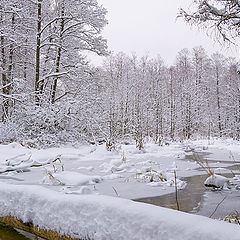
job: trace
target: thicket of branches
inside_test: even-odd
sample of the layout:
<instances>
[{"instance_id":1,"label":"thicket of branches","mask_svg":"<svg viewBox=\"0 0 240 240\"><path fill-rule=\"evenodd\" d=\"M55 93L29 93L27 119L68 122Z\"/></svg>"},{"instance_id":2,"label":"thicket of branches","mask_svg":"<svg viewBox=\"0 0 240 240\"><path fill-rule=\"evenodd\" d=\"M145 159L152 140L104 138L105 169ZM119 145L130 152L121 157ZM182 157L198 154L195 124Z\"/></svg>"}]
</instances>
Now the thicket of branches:
<instances>
[{"instance_id":1,"label":"thicket of branches","mask_svg":"<svg viewBox=\"0 0 240 240\"><path fill-rule=\"evenodd\" d=\"M237 64L235 60L231 58L225 58L222 54L216 53L209 57L202 47L196 47L191 51L184 49L177 54L176 60L174 65L170 67L165 66L161 58L151 59L147 57L143 57L139 59L133 56L129 57L123 54L118 54L109 58L106 62L103 72L102 83L104 107L104 111L109 123L108 128L108 138L114 142L119 139L125 139L127 136L136 140L138 146L141 146L145 137L151 137L158 143L165 139L180 140L201 137L230 137L239 139L240 135L240 84L239 77L237 73Z\"/></svg>"},{"instance_id":2,"label":"thicket of branches","mask_svg":"<svg viewBox=\"0 0 240 240\"><path fill-rule=\"evenodd\" d=\"M238 38L240 33L239 27L240 25L240 14L239 16L240 8L240 4L239 0L193 0L192 10L188 10L180 9L180 16L184 18L186 22L191 23L189 24L197 25L211 31L217 38L229 42L235 42L236 38Z\"/></svg>"},{"instance_id":3,"label":"thicket of branches","mask_svg":"<svg viewBox=\"0 0 240 240\"><path fill-rule=\"evenodd\" d=\"M152 59L146 56L139 58L135 56L128 56L123 53L109 56L101 68L90 67L83 57L84 51L91 51L101 55L107 55L106 42L101 36L101 31L107 22L105 18L106 10L94 0L59 0L51 1L45 0L13 1L1 0L0 5L0 62L1 86L0 101L1 107L0 142L23 141L30 139L42 145L56 145L68 142L73 143L83 141L94 143L105 142L110 150L119 141L135 141L138 148L142 148L144 144L144 139L150 137L157 143L161 144L165 140L181 140L199 137L230 137L240 139L240 83L235 59L225 57L218 53L208 56L203 47L197 47L190 51L185 49L177 53L175 65L168 67L161 58Z\"/></svg>"}]
</instances>

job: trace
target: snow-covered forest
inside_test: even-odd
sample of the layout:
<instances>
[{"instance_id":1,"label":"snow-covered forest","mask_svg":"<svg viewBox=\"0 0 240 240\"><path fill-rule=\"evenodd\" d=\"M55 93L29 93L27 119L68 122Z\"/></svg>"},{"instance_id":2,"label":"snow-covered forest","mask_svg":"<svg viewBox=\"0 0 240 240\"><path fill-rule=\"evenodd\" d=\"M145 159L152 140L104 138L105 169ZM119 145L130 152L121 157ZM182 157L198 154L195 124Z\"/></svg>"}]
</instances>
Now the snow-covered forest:
<instances>
[{"instance_id":1,"label":"snow-covered forest","mask_svg":"<svg viewBox=\"0 0 240 240\"><path fill-rule=\"evenodd\" d=\"M125 51L112 52L102 32L108 24L107 9L96 0L0 0L0 227L0 240L10 236L9 226L15 227L13 239L33 233L32 240L40 236L47 239L130 240L171 240L203 240L238 240L240 232L240 85L240 63L233 57L226 56L221 52L210 53L201 46L185 48L176 53L174 62L170 65L160 54L155 57L148 55L130 54ZM211 29L218 40L234 44L239 35L240 15L240 2L235 0L194 0L191 10L179 9L178 16L186 22L204 29ZM103 58L102 64L98 66L89 60L89 55ZM166 48L172 48L170 43Z\"/></svg>"},{"instance_id":2,"label":"snow-covered forest","mask_svg":"<svg viewBox=\"0 0 240 240\"><path fill-rule=\"evenodd\" d=\"M17 141L21 142L31 139L41 145L56 145L68 142L86 141L91 143L106 142L109 147L120 141L126 140L135 140L139 148L143 147L143 141L145 137L150 137L160 144L163 139L182 140L199 137L228 137L239 139L240 135L240 102L239 77L237 71L237 63L235 59L224 57L221 53L216 53L210 56L201 46L190 50L184 49L176 54L176 62L171 66L166 66L160 56L154 60L147 56L139 57L133 55L129 56L123 53L111 54L105 58L105 62L102 67L97 68L90 65L85 58L86 51L94 52L99 55L108 55L106 40L101 37L101 31L108 22L105 18L106 10L95 1L58 1L55 6L52 1L3 1L1 3L1 22L0 26L1 36L0 46L1 76L1 130L0 139L2 143Z\"/></svg>"}]
</instances>

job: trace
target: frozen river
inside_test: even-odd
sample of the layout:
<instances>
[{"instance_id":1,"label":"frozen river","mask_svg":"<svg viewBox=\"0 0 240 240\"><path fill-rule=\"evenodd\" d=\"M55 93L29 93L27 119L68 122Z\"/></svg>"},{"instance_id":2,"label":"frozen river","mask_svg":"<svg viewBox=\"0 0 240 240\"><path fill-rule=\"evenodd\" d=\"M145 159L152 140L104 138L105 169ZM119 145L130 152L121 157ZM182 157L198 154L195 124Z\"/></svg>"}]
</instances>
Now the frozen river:
<instances>
[{"instance_id":1,"label":"frozen river","mask_svg":"<svg viewBox=\"0 0 240 240\"><path fill-rule=\"evenodd\" d=\"M180 211L201 215L218 219L220 218L222 219L232 212L235 211L240 212L240 190L233 185L230 189L218 190L209 189L204 186L204 182L208 176L207 174L202 174L181 179L187 182L187 186L183 189L178 192L178 200L180 208ZM175 209L177 209L176 198L176 193L171 193L157 197L139 199L136 201L152 204L159 206ZM228 169L237 170L239 169L239 165L233 162L231 167L227 167ZM199 156L204 162L205 157L209 155L207 152L203 154L198 154L198 158ZM233 177L233 173L225 173L224 176L231 178ZM185 160L194 160L192 155L187 156ZM201 171L203 169L198 169Z\"/></svg>"}]
</instances>

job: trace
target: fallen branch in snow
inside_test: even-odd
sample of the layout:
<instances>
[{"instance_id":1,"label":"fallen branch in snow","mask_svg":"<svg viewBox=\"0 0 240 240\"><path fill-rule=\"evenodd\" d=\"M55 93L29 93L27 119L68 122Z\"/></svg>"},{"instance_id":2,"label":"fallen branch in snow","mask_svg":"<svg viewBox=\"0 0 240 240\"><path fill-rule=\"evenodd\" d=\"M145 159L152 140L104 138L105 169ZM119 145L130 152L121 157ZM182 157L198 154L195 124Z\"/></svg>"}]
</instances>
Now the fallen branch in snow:
<instances>
[{"instance_id":1,"label":"fallen branch in snow","mask_svg":"<svg viewBox=\"0 0 240 240\"><path fill-rule=\"evenodd\" d=\"M0 169L0 174L1 174L14 171L19 170L17 169L10 169L2 171Z\"/></svg>"},{"instance_id":2,"label":"fallen branch in snow","mask_svg":"<svg viewBox=\"0 0 240 240\"><path fill-rule=\"evenodd\" d=\"M17 162L13 162L15 161L19 158L24 157L22 156L27 156L27 154L21 154L19 155L5 160L7 165L7 166L11 166L13 167L18 166L23 163L26 162L28 162L30 159L32 155L30 153L29 156L28 155L27 159L24 159Z\"/></svg>"},{"instance_id":3,"label":"fallen branch in snow","mask_svg":"<svg viewBox=\"0 0 240 240\"><path fill-rule=\"evenodd\" d=\"M32 162L23 166L19 165L22 163L23 163L27 162L30 158L26 161L22 160L21 162L14 164L16 165L10 165L12 166L6 165L9 166L5 169L7 170L0 170L0 174L1 174L14 171L20 171L28 168L35 167L42 167L53 163L57 161L60 161L61 163L60 156L60 155L58 156L51 161L48 161L44 163L32 163ZM8 162L10 160L13 160L13 158L9 159L8 158ZM24 155L20 155L16 157L22 156Z\"/></svg>"},{"instance_id":4,"label":"fallen branch in snow","mask_svg":"<svg viewBox=\"0 0 240 240\"><path fill-rule=\"evenodd\" d=\"M214 215L218 208L224 201L227 197L226 195L217 205L215 209L209 217L210 218Z\"/></svg>"},{"instance_id":5,"label":"fallen branch in snow","mask_svg":"<svg viewBox=\"0 0 240 240\"><path fill-rule=\"evenodd\" d=\"M58 161L61 163L60 155L59 155L52 161L51 161L44 163L34 164L30 166L32 167L41 167L54 163Z\"/></svg>"}]
</instances>

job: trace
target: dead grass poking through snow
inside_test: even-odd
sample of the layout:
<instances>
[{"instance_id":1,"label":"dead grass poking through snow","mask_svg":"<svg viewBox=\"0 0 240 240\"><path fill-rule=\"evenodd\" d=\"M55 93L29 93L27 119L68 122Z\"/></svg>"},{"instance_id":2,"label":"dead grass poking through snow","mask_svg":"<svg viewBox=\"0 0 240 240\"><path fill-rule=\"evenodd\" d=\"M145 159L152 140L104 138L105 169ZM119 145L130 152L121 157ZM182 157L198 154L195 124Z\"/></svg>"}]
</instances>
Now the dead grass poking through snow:
<instances>
[{"instance_id":1,"label":"dead grass poking through snow","mask_svg":"<svg viewBox=\"0 0 240 240\"><path fill-rule=\"evenodd\" d=\"M209 176L213 176L214 175L214 171L209 165L209 163L207 159L205 160L203 160L196 154L193 155L193 159L205 172L206 170L206 172Z\"/></svg>"}]
</instances>

